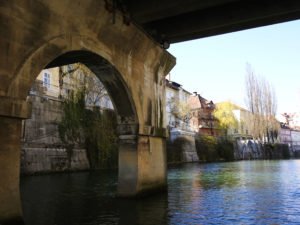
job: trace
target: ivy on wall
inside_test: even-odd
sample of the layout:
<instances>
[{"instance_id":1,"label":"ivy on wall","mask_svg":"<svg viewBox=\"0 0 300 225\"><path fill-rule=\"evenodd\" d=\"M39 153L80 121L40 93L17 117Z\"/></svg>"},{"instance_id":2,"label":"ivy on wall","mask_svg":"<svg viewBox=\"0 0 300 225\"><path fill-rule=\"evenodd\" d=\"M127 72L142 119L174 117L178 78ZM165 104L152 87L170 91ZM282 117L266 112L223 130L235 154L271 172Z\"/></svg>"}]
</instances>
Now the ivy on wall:
<instances>
[{"instance_id":1,"label":"ivy on wall","mask_svg":"<svg viewBox=\"0 0 300 225\"><path fill-rule=\"evenodd\" d=\"M99 98L99 96L103 95L103 85L90 85L98 82L92 82L98 78L90 76L96 76L86 69L82 70L83 65L79 66L74 67L85 75L84 82L81 82L77 89L71 90L64 99L63 106L63 116L58 128L61 141L63 142L67 150L69 161L70 163L74 147L86 148L91 170L92 169L108 168L117 167L118 161L118 152L116 128L117 126L115 111L108 109L102 109L96 104L96 101L87 101L91 99L90 96ZM72 73L77 70L72 70Z\"/></svg>"}]
</instances>

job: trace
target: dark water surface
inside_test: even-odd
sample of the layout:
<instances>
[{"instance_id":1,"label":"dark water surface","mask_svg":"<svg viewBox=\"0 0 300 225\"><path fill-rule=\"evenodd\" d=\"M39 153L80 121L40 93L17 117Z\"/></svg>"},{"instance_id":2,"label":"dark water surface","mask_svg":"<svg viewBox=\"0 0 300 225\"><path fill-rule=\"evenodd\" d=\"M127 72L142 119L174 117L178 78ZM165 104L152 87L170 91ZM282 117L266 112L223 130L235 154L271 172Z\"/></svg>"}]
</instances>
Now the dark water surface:
<instances>
[{"instance_id":1,"label":"dark water surface","mask_svg":"<svg viewBox=\"0 0 300 225\"><path fill-rule=\"evenodd\" d=\"M263 224L300 224L300 160L290 160L286 161L245 161L229 163L195 164L188 164L168 170L168 193L156 195L141 199L120 199L116 197L117 177L117 172L100 172L45 175L41 176L23 177L21 181L21 187L24 216L26 225L89 225L110 224L135 225L198 224Z\"/></svg>"}]
</instances>

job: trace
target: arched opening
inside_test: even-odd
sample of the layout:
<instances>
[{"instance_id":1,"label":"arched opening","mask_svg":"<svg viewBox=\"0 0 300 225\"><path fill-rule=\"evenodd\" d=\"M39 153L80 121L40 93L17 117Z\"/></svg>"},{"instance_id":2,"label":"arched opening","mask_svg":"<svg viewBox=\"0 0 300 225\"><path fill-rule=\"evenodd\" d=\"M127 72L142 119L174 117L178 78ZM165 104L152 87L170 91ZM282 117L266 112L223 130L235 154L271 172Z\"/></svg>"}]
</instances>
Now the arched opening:
<instances>
[{"instance_id":1,"label":"arched opening","mask_svg":"<svg viewBox=\"0 0 300 225\"><path fill-rule=\"evenodd\" d=\"M82 63L91 70L104 85L112 100L117 116L119 126L118 133L120 135L136 135L137 129L137 117L134 105L129 92L125 83L120 73L106 60L100 56L90 52L84 51L72 51L64 54L56 58L50 63L45 67L46 75L51 69L51 68L65 65L69 65L72 63ZM25 218L25 220L29 210L23 210ZM47 81L45 81L45 85L47 85Z\"/></svg>"},{"instance_id":2,"label":"arched opening","mask_svg":"<svg viewBox=\"0 0 300 225\"><path fill-rule=\"evenodd\" d=\"M56 80L58 80L59 86L55 87L60 96L63 88L60 83L62 82L61 75L66 72L62 72L63 66L69 66L75 63L82 65L88 70L91 76L96 77L94 83L99 79L101 85L103 85L109 97L112 102L116 117L117 117L117 131L116 135L121 136L125 135L127 138L130 137L134 139L138 131L138 120L136 111L131 94L122 76L112 64L99 55L89 51L70 51L59 56L46 65L43 71L42 86L47 89L50 70L54 68L59 68L57 74ZM46 96L42 96L42 101L48 97ZM81 118L81 120L88 119L86 118ZM71 77L71 73L67 72ZM84 76L87 74L80 74ZM78 85L75 89L80 87ZM27 90L29 94L31 91ZM35 125L39 127L39 124Z\"/></svg>"},{"instance_id":3,"label":"arched opening","mask_svg":"<svg viewBox=\"0 0 300 225\"><path fill-rule=\"evenodd\" d=\"M136 124L138 120L134 104L129 93L129 91L121 75L114 66L110 64L107 60L100 56L94 53L87 51L72 51L63 54L56 58L44 68L48 68L66 65L76 63L81 63L88 67L99 79L103 83L109 94L111 98L118 116L120 124ZM133 127L133 129L125 131L120 130L120 134L127 134L131 132L136 135L137 130L135 130L138 127Z\"/></svg>"},{"instance_id":4,"label":"arched opening","mask_svg":"<svg viewBox=\"0 0 300 225\"><path fill-rule=\"evenodd\" d=\"M4 181L0 185L0 202L5 202L0 207L0 223L15 221L22 221L19 186L20 176L20 139L22 120L30 117L30 105L26 100L30 88L41 69L78 62L85 64L90 70L96 74L105 86L113 101L118 116L120 140L121 168L119 172L119 182L122 177L122 195L133 196L143 191L160 189L166 187L165 142L165 130L163 126L164 113L163 106L164 102L161 98L164 92L163 77L175 64L175 59L150 38L134 24L128 26L122 22L122 14L117 10L109 11L106 3L97 1L89 1L78 4L53 3L49 2L35 5L29 4L5 4L1 9L1 15L4 21L12 22L3 28L3 34L0 41L5 48L1 54L0 117L0 137L1 141L0 162L0 175ZM116 23L111 23L111 18L116 18Z\"/></svg>"}]
</instances>

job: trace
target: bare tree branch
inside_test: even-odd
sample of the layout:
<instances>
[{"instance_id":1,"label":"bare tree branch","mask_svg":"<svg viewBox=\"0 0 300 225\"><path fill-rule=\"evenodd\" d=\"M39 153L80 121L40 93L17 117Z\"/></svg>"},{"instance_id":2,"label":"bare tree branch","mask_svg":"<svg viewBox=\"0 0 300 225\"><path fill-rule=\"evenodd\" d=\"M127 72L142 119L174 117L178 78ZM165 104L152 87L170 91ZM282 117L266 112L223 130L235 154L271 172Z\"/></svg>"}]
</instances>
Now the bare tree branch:
<instances>
[{"instance_id":1,"label":"bare tree branch","mask_svg":"<svg viewBox=\"0 0 300 225\"><path fill-rule=\"evenodd\" d=\"M245 122L248 129L254 138L260 139L269 142L271 141L274 142L275 138L273 134L277 132L278 128L278 124L275 118L277 109L277 101L275 93L275 89L270 85L270 83L263 78L256 75L253 70L250 64L246 64L246 74L245 81L246 93L246 97L245 101L249 111L253 114L249 120Z\"/></svg>"}]
</instances>

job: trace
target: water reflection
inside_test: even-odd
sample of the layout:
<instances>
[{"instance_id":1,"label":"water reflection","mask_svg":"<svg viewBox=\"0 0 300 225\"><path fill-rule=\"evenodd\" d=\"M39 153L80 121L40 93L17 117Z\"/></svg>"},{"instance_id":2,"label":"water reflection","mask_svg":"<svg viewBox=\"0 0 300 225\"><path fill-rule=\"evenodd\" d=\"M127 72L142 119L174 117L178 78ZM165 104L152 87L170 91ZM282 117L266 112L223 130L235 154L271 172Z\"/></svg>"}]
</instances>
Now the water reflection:
<instances>
[{"instance_id":1,"label":"water reflection","mask_svg":"<svg viewBox=\"0 0 300 225\"><path fill-rule=\"evenodd\" d=\"M22 178L22 194L25 218L26 224L35 225L67 225L130 224L154 225L175 224L300 224L300 161L292 160L290 161L249 161L229 163L209 164L189 164L174 168L170 168L168 174L168 194L157 195L142 199L133 200L116 198L117 172L106 172L63 174L29 177Z\"/></svg>"},{"instance_id":2,"label":"water reflection","mask_svg":"<svg viewBox=\"0 0 300 225\"><path fill-rule=\"evenodd\" d=\"M116 173L93 172L95 173L81 173L48 175L42 176L28 177L22 178L22 194L25 223L31 225L58 225L109 224L118 224L122 225L135 224L166 224L167 218L167 194L155 195L150 198L138 199L120 199L115 196L116 192Z\"/></svg>"},{"instance_id":3,"label":"water reflection","mask_svg":"<svg viewBox=\"0 0 300 225\"><path fill-rule=\"evenodd\" d=\"M169 196L169 208L170 224L300 224L300 217L299 192L300 194L299 184L300 174L296 172L299 170L299 161L253 161L215 164L197 165L188 165L182 168L178 168L174 169L169 172L169 184L171 184ZM190 179L190 184L186 181ZM194 196L190 199L188 196Z\"/></svg>"}]
</instances>

